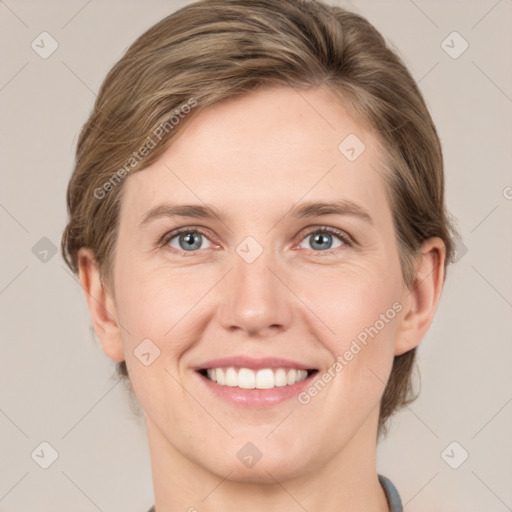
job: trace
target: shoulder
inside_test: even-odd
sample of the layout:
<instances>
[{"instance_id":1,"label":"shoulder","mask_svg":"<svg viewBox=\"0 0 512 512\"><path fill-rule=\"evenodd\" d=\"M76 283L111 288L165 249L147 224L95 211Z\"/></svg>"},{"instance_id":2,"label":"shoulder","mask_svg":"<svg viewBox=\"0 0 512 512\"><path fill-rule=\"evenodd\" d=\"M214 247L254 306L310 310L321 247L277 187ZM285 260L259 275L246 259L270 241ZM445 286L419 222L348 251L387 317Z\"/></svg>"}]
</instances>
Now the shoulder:
<instances>
[{"instance_id":1,"label":"shoulder","mask_svg":"<svg viewBox=\"0 0 512 512\"><path fill-rule=\"evenodd\" d=\"M390 512L402 512L403 508L400 496L395 486L389 479L384 476L379 474L378 477L381 485L386 495L390 509Z\"/></svg>"}]
</instances>

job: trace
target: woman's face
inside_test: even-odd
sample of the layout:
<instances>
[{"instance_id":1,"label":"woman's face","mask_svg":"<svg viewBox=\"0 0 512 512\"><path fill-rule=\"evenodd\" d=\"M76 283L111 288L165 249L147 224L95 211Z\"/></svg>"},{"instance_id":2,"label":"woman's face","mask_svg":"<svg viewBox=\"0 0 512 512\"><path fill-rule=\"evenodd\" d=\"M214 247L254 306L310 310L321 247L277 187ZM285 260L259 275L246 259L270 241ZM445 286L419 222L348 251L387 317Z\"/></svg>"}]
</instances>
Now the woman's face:
<instances>
[{"instance_id":1,"label":"woman's face","mask_svg":"<svg viewBox=\"0 0 512 512\"><path fill-rule=\"evenodd\" d=\"M325 88L298 92L286 88L262 91L215 105L198 114L156 163L125 180L114 266L115 314L120 325L119 340L135 392L146 414L148 432L169 457L182 457L220 476L262 482L302 475L320 468L346 448L368 438L374 444L381 397L391 369L408 292L402 278L393 224L375 140Z\"/></svg>"}]
</instances>

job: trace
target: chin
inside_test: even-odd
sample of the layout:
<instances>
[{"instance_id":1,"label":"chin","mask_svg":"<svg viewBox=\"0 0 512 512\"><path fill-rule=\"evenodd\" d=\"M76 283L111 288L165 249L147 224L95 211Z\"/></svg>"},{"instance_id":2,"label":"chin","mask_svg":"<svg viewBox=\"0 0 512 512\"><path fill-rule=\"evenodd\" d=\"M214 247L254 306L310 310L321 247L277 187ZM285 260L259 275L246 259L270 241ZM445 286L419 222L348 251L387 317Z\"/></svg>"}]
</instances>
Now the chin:
<instances>
[{"instance_id":1,"label":"chin","mask_svg":"<svg viewBox=\"0 0 512 512\"><path fill-rule=\"evenodd\" d=\"M290 480L304 475L311 466L304 454L304 448L291 451L285 447L274 444L270 445L267 441L267 445L260 450L250 443L236 443L236 449L224 451L206 461L202 459L201 463L209 471L221 478L227 478L231 481L264 484L274 484L278 481Z\"/></svg>"}]
</instances>

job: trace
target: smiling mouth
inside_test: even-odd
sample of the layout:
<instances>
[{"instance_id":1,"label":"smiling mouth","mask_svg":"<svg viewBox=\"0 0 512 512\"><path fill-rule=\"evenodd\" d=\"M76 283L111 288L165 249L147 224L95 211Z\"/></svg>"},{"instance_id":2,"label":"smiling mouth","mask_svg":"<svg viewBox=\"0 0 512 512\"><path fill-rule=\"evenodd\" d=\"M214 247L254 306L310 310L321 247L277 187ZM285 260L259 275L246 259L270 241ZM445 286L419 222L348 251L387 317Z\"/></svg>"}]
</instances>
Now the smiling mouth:
<instances>
[{"instance_id":1,"label":"smiling mouth","mask_svg":"<svg viewBox=\"0 0 512 512\"><path fill-rule=\"evenodd\" d=\"M246 368L224 367L200 369L199 373L209 380L215 382L221 386L237 387L241 389L271 389L277 387L291 386L305 380L317 372L317 369L308 370L288 368L264 368L257 370Z\"/></svg>"}]
</instances>

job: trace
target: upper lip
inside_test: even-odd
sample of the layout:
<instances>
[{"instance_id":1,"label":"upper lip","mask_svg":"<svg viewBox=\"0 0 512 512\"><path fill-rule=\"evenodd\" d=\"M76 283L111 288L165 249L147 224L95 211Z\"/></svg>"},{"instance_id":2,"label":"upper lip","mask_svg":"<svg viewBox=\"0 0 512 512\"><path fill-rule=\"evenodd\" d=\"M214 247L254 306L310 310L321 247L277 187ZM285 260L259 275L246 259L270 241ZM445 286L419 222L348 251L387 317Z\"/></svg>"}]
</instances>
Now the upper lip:
<instances>
[{"instance_id":1,"label":"upper lip","mask_svg":"<svg viewBox=\"0 0 512 512\"><path fill-rule=\"evenodd\" d=\"M240 355L209 360L199 365L194 369L201 370L213 368L223 368L227 367L246 368L256 370L267 368L283 368L309 370L315 369L313 366L288 359L272 357L256 358Z\"/></svg>"}]
</instances>

